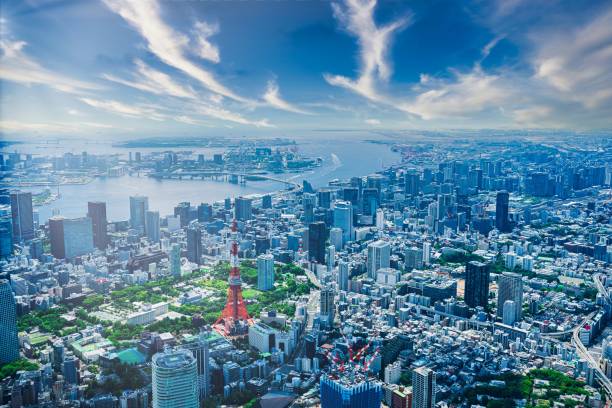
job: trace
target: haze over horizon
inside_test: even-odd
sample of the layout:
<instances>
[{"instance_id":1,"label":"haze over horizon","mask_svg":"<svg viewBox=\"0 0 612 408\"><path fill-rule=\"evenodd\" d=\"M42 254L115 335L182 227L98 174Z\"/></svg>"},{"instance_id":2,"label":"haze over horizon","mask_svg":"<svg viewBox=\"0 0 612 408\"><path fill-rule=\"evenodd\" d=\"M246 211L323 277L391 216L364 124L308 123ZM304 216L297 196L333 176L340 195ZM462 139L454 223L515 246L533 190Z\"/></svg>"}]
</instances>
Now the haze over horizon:
<instances>
[{"instance_id":1,"label":"haze over horizon","mask_svg":"<svg viewBox=\"0 0 612 408\"><path fill-rule=\"evenodd\" d=\"M385 131L460 129L545 129L595 131L612 127L612 3L603 1L443 1L384 2L353 0L326 2L219 2L135 0L100 0L84 2L69 0L10 1L2 2L0 25L0 137L11 140L43 136L109 137L224 135L231 136L254 135L289 136L326 130Z\"/></svg>"}]
</instances>

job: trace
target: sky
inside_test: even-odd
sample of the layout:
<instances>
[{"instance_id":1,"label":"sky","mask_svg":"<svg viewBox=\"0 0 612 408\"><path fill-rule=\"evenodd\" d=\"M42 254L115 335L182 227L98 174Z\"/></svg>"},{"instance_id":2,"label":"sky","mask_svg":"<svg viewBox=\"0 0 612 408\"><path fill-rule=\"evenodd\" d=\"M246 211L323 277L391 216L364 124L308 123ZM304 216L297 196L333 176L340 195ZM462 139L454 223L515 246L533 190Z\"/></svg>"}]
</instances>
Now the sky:
<instances>
[{"instance_id":1,"label":"sky","mask_svg":"<svg viewBox=\"0 0 612 408\"><path fill-rule=\"evenodd\" d=\"M61 135L108 137L195 135L262 135L289 136L311 131L340 130L550 129L591 131L612 128L612 1L500 0L428 0L248 1L150 0L7 0L0 2L0 134L7 139Z\"/></svg>"}]
</instances>

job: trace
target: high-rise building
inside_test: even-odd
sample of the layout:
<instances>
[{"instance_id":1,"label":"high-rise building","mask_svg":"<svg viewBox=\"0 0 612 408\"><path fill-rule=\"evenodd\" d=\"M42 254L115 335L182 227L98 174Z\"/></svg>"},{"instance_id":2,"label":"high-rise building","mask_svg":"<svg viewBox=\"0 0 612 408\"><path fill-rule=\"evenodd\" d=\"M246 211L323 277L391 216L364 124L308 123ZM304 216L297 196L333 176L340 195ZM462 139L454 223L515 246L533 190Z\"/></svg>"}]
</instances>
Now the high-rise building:
<instances>
[{"instance_id":1,"label":"high-rise building","mask_svg":"<svg viewBox=\"0 0 612 408\"><path fill-rule=\"evenodd\" d=\"M317 196L314 194L308 193L304 193L302 198L303 216L303 220L304 224L311 224L314 220L314 210L316 206Z\"/></svg>"},{"instance_id":2,"label":"high-rise building","mask_svg":"<svg viewBox=\"0 0 612 408\"><path fill-rule=\"evenodd\" d=\"M252 199L249 198L239 197L235 199L235 217L237 220L244 221L250 220L252 217Z\"/></svg>"},{"instance_id":3,"label":"high-rise building","mask_svg":"<svg viewBox=\"0 0 612 408\"><path fill-rule=\"evenodd\" d=\"M342 228L343 233L343 245L351 241L353 232L353 215L352 206L350 202L346 201L335 201L334 206L333 215L334 219L333 223L334 227Z\"/></svg>"},{"instance_id":4,"label":"high-rise building","mask_svg":"<svg viewBox=\"0 0 612 408\"><path fill-rule=\"evenodd\" d=\"M264 209L268 209L272 208L272 196L268 194L262 197L262 208Z\"/></svg>"},{"instance_id":5,"label":"high-rise building","mask_svg":"<svg viewBox=\"0 0 612 408\"><path fill-rule=\"evenodd\" d=\"M331 325L333 322L335 314L335 295L333 289L329 288L323 288L320 292L320 312L321 322L327 325Z\"/></svg>"},{"instance_id":6,"label":"high-rise building","mask_svg":"<svg viewBox=\"0 0 612 408\"><path fill-rule=\"evenodd\" d=\"M350 274L349 263L341 259L338 263L338 272L337 279L338 289L344 291L348 291L349 287L349 276Z\"/></svg>"},{"instance_id":7,"label":"high-rise building","mask_svg":"<svg viewBox=\"0 0 612 408\"><path fill-rule=\"evenodd\" d=\"M502 313L503 315L502 320L503 324L511 326L515 323L517 314L516 311L516 303L512 300L506 300L503 305L503 309Z\"/></svg>"},{"instance_id":8,"label":"high-rise building","mask_svg":"<svg viewBox=\"0 0 612 408\"><path fill-rule=\"evenodd\" d=\"M55 258L60 259L65 258L64 235L64 229L63 224L64 218L60 216L56 216L49 218L48 222L51 253Z\"/></svg>"},{"instance_id":9,"label":"high-rise building","mask_svg":"<svg viewBox=\"0 0 612 408\"><path fill-rule=\"evenodd\" d=\"M368 277L375 279L377 270L383 268L388 268L390 265L390 244L385 241L380 240L369 244L368 246L367 267Z\"/></svg>"},{"instance_id":10,"label":"high-rise building","mask_svg":"<svg viewBox=\"0 0 612 408\"><path fill-rule=\"evenodd\" d=\"M415 246L406 249L405 254L405 259L404 263L406 269L410 270L415 269L421 269L423 266L423 250Z\"/></svg>"},{"instance_id":11,"label":"high-rise building","mask_svg":"<svg viewBox=\"0 0 612 408\"><path fill-rule=\"evenodd\" d=\"M191 262L198 264L200 264L202 255L202 233L199 224L196 223L191 225L187 230L187 259Z\"/></svg>"},{"instance_id":12,"label":"high-rise building","mask_svg":"<svg viewBox=\"0 0 612 408\"><path fill-rule=\"evenodd\" d=\"M509 207L509 193L506 191L499 191L496 196L496 228L501 232L510 232Z\"/></svg>"},{"instance_id":13,"label":"high-rise building","mask_svg":"<svg viewBox=\"0 0 612 408\"><path fill-rule=\"evenodd\" d=\"M8 257L12 254L13 250L13 238L12 219L10 210L10 206L6 205L0 205L0 258Z\"/></svg>"},{"instance_id":14,"label":"high-rise building","mask_svg":"<svg viewBox=\"0 0 612 408\"><path fill-rule=\"evenodd\" d=\"M497 315L498 317L503 318L504 314L504 304L509 300L513 301L515 305L515 317L514 321L516 322L521 320L523 299L523 288L522 275L510 272L504 272L498 279Z\"/></svg>"},{"instance_id":15,"label":"high-rise building","mask_svg":"<svg viewBox=\"0 0 612 408\"><path fill-rule=\"evenodd\" d=\"M197 362L191 351L184 349L174 349L155 354L152 359L152 378L153 408L172 408L176 407L193 408L199 408L199 398Z\"/></svg>"},{"instance_id":16,"label":"high-rise building","mask_svg":"<svg viewBox=\"0 0 612 408\"><path fill-rule=\"evenodd\" d=\"M436 403L436 375L434 371L426 367L420 367L413 370L412 381L413 391L412 408L433 408Z\"/></svg>"},{"instance_id":17,"label":"high-rise building","mask_svg":"<svg viewBox=\"0 0 612 408\"><path fill-rule=\"evenodd\" d=\"M148 209L148 197L142 196L130 196L130 227L139 231L141 234L144 233L145 223L145 214Z\"/></svg>"},{"instance_id":18,"label":"high-rise building","mask_svg":"<svg viewBox=\"0 0 612 408\"><path fill-rule=\"evenodd\" d=\"M181 346L183 348L190 350L196 359L199 396L201 402L210 395L211 389L211 385L210 346L211 332L202 332Z\"/></svg>"},{"instance_id":19,"label":"high-rise building","mask_svg":"<svg viewBox=\"0 0 612 408\"><path fill-rule=\"evenodd\" d=\"M31 239L35 237L32 198L32 194L28 192L15 191L10 193L10 198L13 232L13 240L17 242Z\"/></svg>"},{"instance_id":20,"label":"high-rise building","mask_svg":"<svg viewBox=\"0 0 612 408\"><path fill-rule=\"evenodd\" d=\"M146 211L145 216L145 227L146 235L149 241L155 243L159 242L160 238L160 216L158 211Z\"/></svg>"},{"instance_id":21,"label":"high-rise building","mask_svg":"<svg viewBox=\"0 0 612 408\"><path fill-rule=\"evenodd\" d=\"M16 310L16 303L13 291L7 279L0 279L0 365L7 364L19 358L19 343L17 331Z\"/></svg>"},{"instance_id":22,"label":"high-rise building","mask_svg":"<svg viewBox=\"0 0 612 408\"><path fill-rule=\"evenodd\" d=\"M265 291L273 289L274 285L274 259L273 255L269 254L262 254L257 257L257 286L258 290Z\"/></svg>"},{"instance_id":23,"label":"high-rise building","mask_svg":"<svg viewBox=\"0 0 612 408\"><path fill-rule=\"evenodd\" d=\"M418 195L420 188L420 176L416 171L412 171L405 174L405 194L408 196L414 196Z\"/></svg>"},{"instance_id":24,"label":"high-rise building","mask_svg":"<svg viewBox=\"0 0 612 408\"><path fill-rule=\"evenodd\" d=\"M93 242L93 228L91 218L87 217L80 217L82 218L69 219L65 219L62 221L63 229L65 256L66 259L70 259L87 254L93 251L94 247Z\"/></svg>"},{"instance_id":25,"label":"high-rise building","mask_svg":"<svg viewBox=\"0 0 612 408\"><path fill-rule=\"evenodd\" d=\"M308 245L309 259L314 262L321 264L325 264L325 250L327 238L327 229L325 223L321 221L320 221L309 224L308 235Z\"/></svg>"},{"instance_id":26,"label":"high-rise building","mask_svg":"<svg viewBox=\"0 0 612 408\"><path fill-rule=\"evenodd\" d=\"M88 217L92 219L93 238L94 246L101 250L105 250L108 244L107 224L106 203L97 201L98 202L88 202Z\"/></svg>"},{"instance_id":27,"label":"high-rise building","mask_svg":"<svg viewBox=\"0 0 612 408\"><path fill-rule=\"evenodd\" d=\"M365 215L374 217L377 209L379 205L379 190L375 188L364 188L362 195L363 202L362 206L363 210L362 213Z\"/></svg>"},{"instance_id":28,"label":"high-rise building","mask_svg":"<svg viewBox=\"0 0 612 408\"><path fill-rule=\"evenodd\" d=\"M382 398L382 388L379 382L366 381L355 383L338 379L332 379L323 374L320 379L320 392L321 408L375 408L380 407Z\"/></svg>"},{"instance_id":29,"label":"high-rise building","mask_svg":"<svg viewBox=\"0 0 612 408\"><path fill-rule=\"evenodd\" d=\"M181 276L181 249L179 243L173 243L170 249L169 259L170 273L174 276Z\"/></svg>"},{"instance_id":30,"label":"high-rise building","mask_svg":"<svg viewBox=\"0 0 612 408\"><path fill-rule=\"evenodd\" d=\"M174 215L179 217L181 227L185 227L190 223L191 219L190 215L191 207L190 202L181 202L175 207L174 208Z\"/></svg>"},{"instance_id":31,"label":"high-rise building","mask_svg":"<svg viewBox=\"0 0 612 408\"><path fill-rule=\"evenodd\" d=\"M476 307L480 306L486 308L488 304L490 271L490 265L488 264L476 261L471 261L466 264L466 273L464 295L465 303L471 307Z\"/></svg>"},{"instance_id":32,"label":"high-rise building","mask_svg":"<svg viewBox=\"0 0 612 408\"><path fill-rule=\"evenodd\" d=\"M201 203L197 208L197 212L198 222L208 222L212 220L213 214L213 207L209 204L205 203Z\"/></svg>"}]
</instances>

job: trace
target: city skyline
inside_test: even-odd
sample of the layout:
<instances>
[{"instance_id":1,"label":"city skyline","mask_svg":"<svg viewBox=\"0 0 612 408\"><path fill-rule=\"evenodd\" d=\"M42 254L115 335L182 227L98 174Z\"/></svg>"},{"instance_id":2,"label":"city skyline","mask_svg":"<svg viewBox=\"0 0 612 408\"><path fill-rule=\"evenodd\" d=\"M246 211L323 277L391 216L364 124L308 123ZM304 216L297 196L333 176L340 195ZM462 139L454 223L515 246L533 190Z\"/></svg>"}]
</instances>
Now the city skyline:
<instances>
[{"instance_id":1,"label":"city skyline","mask_svg":"<svg viewBox=\"0 0 612 408\"><path fill-rule=\"evenodd\" d=\"M0 126L2 137L10 140L46 136L95 137L134 137L144 135L280 135L325 129L359 131L433 129L513 129L536 128L591 130L611 128L612 81L610 47L612 40L612 7L604 2L487 2L383 2L351 0L332 2L178 2L105 0L88 2L64 1L5 2L0 23L1 42L0 77L2 86Z\"/></svg>"}]
</instances>

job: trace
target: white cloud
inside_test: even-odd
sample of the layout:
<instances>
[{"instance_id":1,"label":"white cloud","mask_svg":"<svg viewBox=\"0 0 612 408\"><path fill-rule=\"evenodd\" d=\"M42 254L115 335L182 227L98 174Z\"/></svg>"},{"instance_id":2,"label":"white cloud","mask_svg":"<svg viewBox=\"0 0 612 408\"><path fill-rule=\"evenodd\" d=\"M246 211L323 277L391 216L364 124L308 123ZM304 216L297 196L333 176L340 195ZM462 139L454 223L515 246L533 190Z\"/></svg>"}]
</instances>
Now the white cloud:
<instances>
[{"instance_id":1,"label":"white cloud","mask_svg":"<svg viewBox=\"0 0 612 408\"><path fill-rule=\"evenodd\" d=\"M381 125L382 122L379 120L374 118L370 118L365 120L365 123L372 126L376 126Z\"/></svg>"},{"instance_id":2,"label":"white cloud","mask_svg":"<svg viewBox=\"0 0 612 408\"><path fill-rule=\"evenodd\" d=\"M376 23L374 17L374 9L376 5L376 0L345 0L344 7L337 3L332 4L334 15L343 25L346 30L357 38L360 49L360 73L358 78L354 80L344 76L325 74L324 77L329 84L346 88L371 100L379 102L384 101L385 97L379 94L376 88L377 81L387 81L390 77L392 70L387 60L387 56L393 34L408 25L410 19L404 18L395 20L388 24L380 27Z\"/></svg>"},{"instance_id":3,"label":"white cloud","mask_svg":"<svg viewBox=\"0 0 612 408\"><path fill-rule=\"evenodd\" d=\"M249 102L246 98L241 97L223 85L208 71L195 64L187 58L186 53L190 40L184 35L175 31L162 20L160 6L156 0L103 0L112 11L118 14L135 29L140 33L147 43L148 49L166 64L183 72L198 81L209 90L231 99L242 102Z\"/></svg>"},{"instance_id":4,"label":"white cloud","mask_svg":"<svg viewBox=\"0 0 612 408\"><path fill-rule=\"evenodd\" d=\"M250 120L237 113L229 111L221 107L202 104L198 104L194 106L194 112L198 114L222 120L244 125L250 125L258 127L276 127L269 123L267 119L259 120Z\"/></svg>"},{"instance_id":5,"label":"white cloud","mask_svg":"<svg viewBox=\"0 0 612 408\"><path fill-rule=\"evenodd\" d=\"M612 98L612 6L590 19L588 23L573 27L557 27L553 30L535 31L531 35L535 50L532 62L537 78L546 82L559 92L559 97L581 103L585 108L594 108L599 107Z\"/></svg>"},{"instance_id":6,"label":"white cloud","mask_svg":"<svg viewBox=\"0 0 612 408\"><path fill-rule=\"evenodd\" d=\"M135 64L137 68L137 72L133 80L127 80L119 78L109 74L103 74L103 78L113 82L117 83L147 92L159 95L167 95L184 98L196 99L197 96L194 90L188 87L185 87L177 83L168 75L162 72L156 70L148 66L142 60L136 60Z\"/></svg>"},{"instance_id":7,"label":"white cloud","mask_svg":"<svg viewBox=\"0 0 612 408\"><path fill-rule=\"evenodd\" d=\"M62 92L77 94L87 93L85 92L101 89L96 85L88 82L80 81L52 71L43 67L39 63L24 52L27 43L23 41L12 40L5 27L7 23L3 22L2 29L5 33L0 40L0 78L8 81L30 85L34 84L48 86Z\"/></svg>"},{"instance_id":8,"label":"white cloud","mask_svg":"<svg viewBox=\"0 0 612 408\"><path fill-rule=\"evenodd\" d=\"M202 58L215 63L220 63L220 53L218 47L210 42L209 38L219 32L219 28L218 24L210 24L199 20L194 26L194 34L195 48L194 50L195 54Z\"/></svg>"},{"instance_id":9,"label":"white cloud","mask_svg":"<svg viewBox=\"0 0 612 408\"><path fill-rule=\"evenodd\" d=\"M150 105L128 105L122 102L114 100L101 100L90 98L78 98L84 103L92 107L112 113L131 118L144 118L159 121L167 120L167 115L163 114L157 110L161 108Z\"/></svg>"},{"instance_id":10,"label":"white cloud","mask_svg":"<svg viewBox=\"0 0 612 408\"><path fill-rule=\"evenodd\" d=\"M56 122L35 123L10 120L0 121L0 133L21 133L34 132L57 133L73 133L83 131L83 127L87 127L103 129L108 129L115 128L115 126L109 124L94 122L80 122L76 123Z\"/></svg>"},{"instance_id":11,"label":"white cloud","mask_svg":"<svg viewBox=\"0 0 612 408\"><path fill-rule=\"evenodd\" d=\"M272 80L268 82L266 93L264 94L263 99L270 105L278 109L290 112L302 114L310 114L310 113L282 99L280 94L278 84Z\"/></svg>"}]
</instances>

